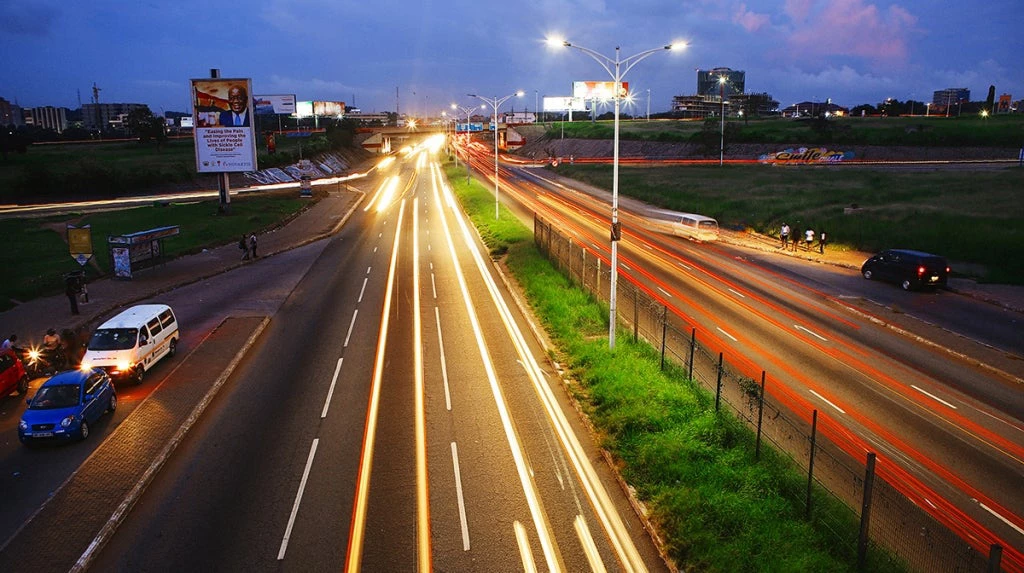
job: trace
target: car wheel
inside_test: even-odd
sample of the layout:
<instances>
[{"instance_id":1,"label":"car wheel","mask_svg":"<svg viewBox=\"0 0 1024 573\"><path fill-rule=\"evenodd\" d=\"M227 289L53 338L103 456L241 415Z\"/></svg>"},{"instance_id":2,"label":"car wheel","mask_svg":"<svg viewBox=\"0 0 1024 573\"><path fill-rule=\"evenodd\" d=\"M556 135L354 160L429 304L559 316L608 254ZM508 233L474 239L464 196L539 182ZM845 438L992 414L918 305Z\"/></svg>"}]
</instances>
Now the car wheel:
<instances>
[{"instance_id":1,"label":"car wheel","mask_svg":"<svg viewBox=\"0 0 1024 573\"><path fill-rule=\"evenodd\" d=\"M117 405L117 399L115 394L112 394L109 401L107 411L112 413L115 412Z\"/></svg>"},{"instance_id":2,"label":"car wheel","mask_svg":"<svg viewBox=\"0 0 1024 573\"><path fill-rule=\"evenodd\" d=\"M27 373L18 381L17 390L20 395L25 395L28 391L30 378Z\"/></svg>"},{"instance_id":3,"label":"car wheel","mask_svg":"<svg viewBox=\"0 0 1024 573\"><path fill-rule=\"evenodd\" d=\"M145 375L145 368L140 364L136 369L134 380L135 384L140 384L143 382Z\"/></svg>"},{"instance_id":4,"label":"car wheel","mask_svg":"<svg viewBox=\"0 0 1024 573\"><path fill-rule=\"evenodd\" d=\"M88 422L83 419L81 423L80 430L80 439L83 440L87 439L89 432Z\"/></svg>"},{"instance_id":5,"label":"car wheel","mask_svg":"<svg viewBox=\"0 0 1024 573\"><path fill-rule=\"evenodd\" d=\"M865 279L870 280L874 279L873 278L873 272L869 269L865 269L862 273Z\"/></svg>"},{"instance_id":6,"label":"car wheel","mask_svg":"<svg viewBox=\"0 0 1024 573\"><path fill-rule=\"evenodd\" d=\"M168 356L171 357L175 356L176 352L176 346L177 344L176 339L172 339L169 345Z\"/></svg>"},{"instance_id":7,"label":"car wheel","mask_svg":"<svg viewBox=\"0 0 1024 573\"><path fill-rule=\"evenodd\" d=\"M903 290L908 291L912 290L913 285L911 281L909 280L905 280L901 283L901 288L902 286Z\"/></svg>"}]
</instances>

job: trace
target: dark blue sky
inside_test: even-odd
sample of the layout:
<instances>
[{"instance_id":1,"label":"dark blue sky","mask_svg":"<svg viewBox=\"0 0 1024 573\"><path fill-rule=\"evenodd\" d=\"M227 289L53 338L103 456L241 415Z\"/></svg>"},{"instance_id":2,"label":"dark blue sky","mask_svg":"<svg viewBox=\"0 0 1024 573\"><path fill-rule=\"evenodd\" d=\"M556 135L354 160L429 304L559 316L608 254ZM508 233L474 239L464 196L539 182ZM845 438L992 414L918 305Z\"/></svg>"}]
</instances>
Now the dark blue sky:
<instances>
[{"instance_id":1,"label":"dark blue sky","mask_svg":"<svg viewBox=\"0 0 1024 573\"><path fill-rule=\"evenodd\" d=\"M598 0L546 0L511 3L316 0L132 1L0 0L0 96L26 107L48 105L75 108L90 101L93 82L101 88L100 102L147 103L153 111L189 111L189 78L208 77L210 68L219 68L223 77L251 77L256 94L295 94L299 100L340 100L368 112L393 111L437 115L451 103L471 105L467 93L501 97L521 89L527 95L502 107L533 110L539 97L570 95L572 81L611 79L593 59L578 51L549 49L543 39L554 34L613 58L618 45L623 58L679 39L690 43L685 51L656 54L641 62L624 77L645 108L649 89L652 112L667 110L673 95L694 94L697 68L727 67L746 71L747 92L770 92L784 107L798 101L831 99L840 105L875 104L889 97L930 101L933 90L966 86L975 100L984 100L990 84L1016 101L1024 98L1024 1L996 0L974 3L861 0L769 0L763 1L651 0L611 3Z\"/></svg>"}]
</instances>

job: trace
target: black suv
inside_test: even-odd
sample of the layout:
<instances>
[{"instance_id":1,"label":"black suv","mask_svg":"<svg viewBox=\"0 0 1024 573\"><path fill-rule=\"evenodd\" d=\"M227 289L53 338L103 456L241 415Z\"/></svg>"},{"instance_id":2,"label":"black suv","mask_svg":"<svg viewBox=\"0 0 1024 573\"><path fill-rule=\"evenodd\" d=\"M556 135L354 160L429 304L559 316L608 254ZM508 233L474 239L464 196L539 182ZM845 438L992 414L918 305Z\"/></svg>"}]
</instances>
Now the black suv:
<instances>
[{"instance_id":1,"label":"black suv","mask_svg":"<svg viewBox=\"0 0 1024 573\"><path fill-rule=\"evenodd\" d=\"M871 257L862 264L861 273L868 280L878 279L898 284L905 290L911 290L926 287L946 287L949 270L946 258L939 256L919 251L899 249L889 249Z\"/></svg>"}]
</instances>

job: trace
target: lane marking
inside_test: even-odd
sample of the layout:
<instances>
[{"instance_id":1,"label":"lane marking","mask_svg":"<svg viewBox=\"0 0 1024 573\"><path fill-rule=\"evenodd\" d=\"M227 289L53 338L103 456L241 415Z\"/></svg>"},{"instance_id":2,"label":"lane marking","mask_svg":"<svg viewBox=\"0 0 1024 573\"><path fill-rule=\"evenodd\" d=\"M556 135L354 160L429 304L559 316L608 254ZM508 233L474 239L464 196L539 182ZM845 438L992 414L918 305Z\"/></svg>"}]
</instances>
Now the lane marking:
<instances>
[{"instance_id":1,"label":"lane marking","mask_svg":"<svg viewBox=\"0 0 1024 573\"><path fill-rule=\"evenodd\" d=\"M687 270L693 271L692 267L689 266L681 262L678 262L677 264Z\"/></svg>"},{"instance_id":2,"label":"lane marking","mask_svg":"<svg viewBox=\"0 0 1024 573\"><path fill-rule=\"evenodd\" d=\"M728 288L729 292L730 291L741 298L747 298L746 295L743 294L736 290L732 288Z\"/></svg>"},{"instance_id":3,"label":"lane marking","mask_svg":"<svg viewBox=\"0 0 1024 573\"><path fill-rule=\"evenodd\" d=\"M366 286L368 282L368 278L364 277L364 279L357 301L357 303L361 303L361 302L363 298Z\"/></svg>"},{"instance_id":4,"label":"lane marking","mask_svg":"<svg viewBox=\"0 0 1024 573\"><path fill-rule=\"evenodd\" d=\"M440 352L440 358L444 390L445 393L446 407L448 411L452 410L445 354L442 336L439 314L439 309L435 305L435 315L438 337L438 341Z\"/></svg>"},{"instance_id":5,"label":"lane marking","mask_svg":"<svg viewBox=\"0 0 1024 573\"><path fill-rule=\"evenodd\" d=\"M301 502L304 491L318 445L319 439L315 438L312 442L311 447L299 486L293 506L279 551L277 558L279 561L284 559L290 537Z\"/></svg>"},{"instance_id":6,"label":"lane marking","mask_svg":"<svg viewBox=\"0 0 1024 573\"><path fill-rule=\"evenodd\" d=\"M1013 523L992 509L987 506L983 503L979 501L979 504L981 508L987 511L1022 535L1024 535L1024 530Z\"/></svg>"},{"instance_id":7,"label":"lane marking","mask_svg":"<svg viewBox=\"0 0 1024 573\"><path fill-rule=\"evenodd\" d=\"M658 286L657 288L668 298L674 298L669 292L662 288L663 287Z\"/></svg>"},{"instance_id":8,"label":"lane marking","mask_svg":"<svg viewBox=\"0 0 1024 573\"><path fill-rule=\"evenodd\" d=\"M716 327L718 331L729 338L735 342L739 342L736 338L719 327Z\"/></svg>"},{"instance_id":9,"label":"lane marking","mask_svg":"<svg viewBox=\"0 0 1024 573\"><path fill-rule=\"evenodd\" d=\"M536 565L533 559L532 553L525 528L517 519L514 524L515 535L520 554L524 573L537 573Z\"/></svg>"},{"instance_id":10,"label":"lane marking","mask_svg":"<svg viewBox=\"0 0 1024 573\"><path fill-rule=\"evenodd\" d=\"M368 266L365 274L368 275L370 274L372 267L373 266Z\"/></svg>"},{"instance_id":11,"label":"lane marking","mask_svg":"<svg viewBox=\"0 0 1024 573\"><path fill-rule=\"evenodd\" d=\"M461 479L461 475L456 442L452 441L451 445L454 473L459 512L463 542L463 551L470 551L470 541L462 486Z\"/></svg>"},{"instance_id":12,"label":"lane marking","mask_svg":"<svg viewBox=\"0 0 1024 573\"><path fill-rule=\"evenodd\" d=\"M431 284L433 297L436 301L437 295L435 277L434 273L431 273Z\"/></svg>"},{"instance_id":13,"label":"lane marking","mask_svg":"<svg viewBox=\"0 0 1024 573\"><path fill-rule=\"evenodd\" d=\"M358 309L355 309L353 313L349 328L344 342L343 347L347 348L353 331L355 322L358 314Z\"/></svg>"},{"instance_id":14,"label":"lane marking","mask_svg":"<svg viewBox=\"0 0 1024 573\"><path fill-rule=\"evenodd\" d=\"M934 400L950 408L955 409L959 409L955 405L934 395L915 385L911 385L912 388Z\"/></svg>"},{"instance_id":15,"label":"lane marking","mask_svg":"<svg viewBox=\"0 0 1024 573\"><path fill-rule=\"evenodd\" d=\"M338 361L332 379L322 412L321 419L326 418L333 393L337 382L344 358L342 356Z\"/></svg>"},{"instance_id":16,"label":"lane marking","mask_svg":"<svg viewBox=\"0 0 1024 573\"><path fill-rule=\"evenodd\" d=\"M821 395L813 390L808 390L813 394L821 400L839 412L845 415L846 413L845 411Z\"/></svg>"},{"instance_id":17,"label":"lane marking","mask_svg":"<svg viewBox=\"0 0 1024 573\"><path fill-rule=\"evenodd\" d=\"M795 329L804 331L816 337L822 341L827 342L827 339L820 335L798 324L794 324Z\"/></svg>"},{"instance_id":18,"label":"lane marking","mask_svg":"<svg viewBox=\"0 0 1024 573\"><path fill-rule=\"evenodd\" d=\"M602 561L597 547L582 515L578 514L574 521L574 528L580 541L592 572L597 573L606 573L607 570Z\"/></svg>"},{"instance_id":19,"label":"lane marking","mask_svg":"<svg viewBox=\"0 0 1024 573\"><path fill-rule=\"evenodd\" d=\"M401 201L385 291L385 298L381 313L381 320L366 419L358 472L346 556L345 572L358 573L361 566L372 465L376 431L379 413L384 360L397 263L398 253L401 236L401 222L404 216L405 200Z\"/></svg>"}]
</instances>

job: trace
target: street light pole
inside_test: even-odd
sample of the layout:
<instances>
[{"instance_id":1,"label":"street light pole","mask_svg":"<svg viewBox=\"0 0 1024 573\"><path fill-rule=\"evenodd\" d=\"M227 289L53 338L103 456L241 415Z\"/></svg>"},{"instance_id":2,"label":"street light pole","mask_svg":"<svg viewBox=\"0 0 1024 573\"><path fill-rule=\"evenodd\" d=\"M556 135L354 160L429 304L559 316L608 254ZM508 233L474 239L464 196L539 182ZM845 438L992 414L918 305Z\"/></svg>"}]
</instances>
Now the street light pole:
<instances>
[{"instance_id":1,"label":"street light pole","mask_svg":"<svg viewBox=\"0 0 1024 573\"><path fill-rule=\"evenodd\" d=\"M718 80L720 85L721 115L721 128L720 151L720 166L724 165L724 118L725 120L724 111L724 86L727 80L726 76L720 75Z\"/></svg>"},{"instance_id":2,"label":"street light pole","mask_svg":"<svg viewBox=\"0 0 1024 573\"><path fill-rule=\"evenodd\" d=\"M615 47L615 58L613 59L587 48L559 39L547 39L550 46L574 48L586 54L596 61L613 78L614 120L613 159L613 180L610 241L611 245L611 257L610 264L611 270L609 304L609 348L614 351L617 321L616 304L617 278L617 244L621 237L621 230L618 218L619 156L619 135L621 88L622 79L637 63L655 53L676 48L684 48L685 44L670 44L645 51L623 59L620 58L620 47Z\"/></svg>"},{"instance_id":3,"label":"street light pole","mask_svg":"<svg viewBox=\"0 0 1024 573\"><path fill-rule=\"evenodd\" d=\"M650 89L647 89L647 102L646 121L649 122L650 120L650 100L651 94Z\"/></svg>"},{"instance_id":4,"label":"street light pole","mask_svg":"<svg viewBox=\"0 0 1024 573\"><path fill-rule=\"evenodd\" d=\"M501 104L513 97L522 97L525 93L521 90L501 98L495 97L490 99L474 94L466 94L471 97L475 97L492 106L493 110L494 134L494 155L495 175L494 179L495 187L495 219L499 219L499 197L498 152L498 130L497 111Z\"/></svg>"},{"instance_id":5,"label":"street light pole","mask_svg":"<svg viewBox=\"0 0 1024 573\"><path fill-rule=\"evenodd\" d=\"M450 104L450 109L461 111L467 115L467 123L466 125L467 139L469 138L471 118L471 113L477 109L476 107L467 107L459 106L454 103ZM467 179L467 184L469 183L470 175L470 166L468 154L465 159ZM455 133L457 137L457 115L456 117ZM456 153L456 162L458 157L458 149L456 145L455 155Z\"/></svg>"}]
</instances>

